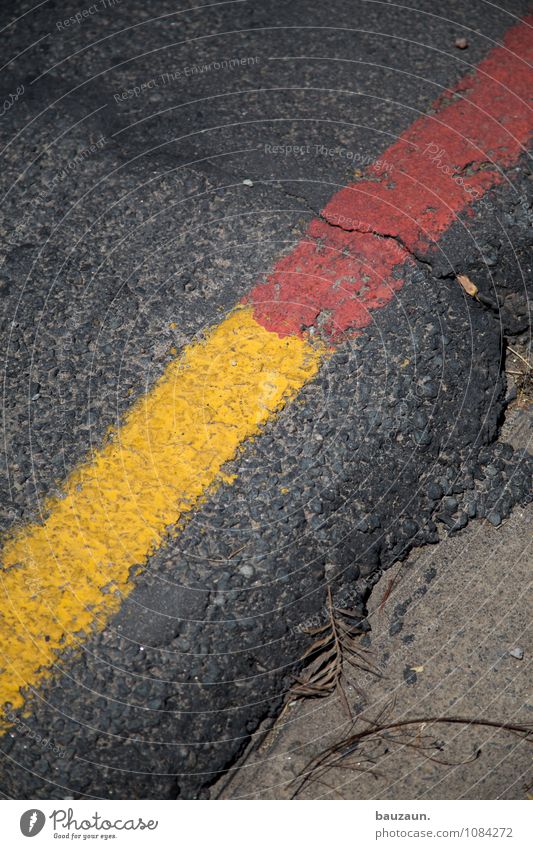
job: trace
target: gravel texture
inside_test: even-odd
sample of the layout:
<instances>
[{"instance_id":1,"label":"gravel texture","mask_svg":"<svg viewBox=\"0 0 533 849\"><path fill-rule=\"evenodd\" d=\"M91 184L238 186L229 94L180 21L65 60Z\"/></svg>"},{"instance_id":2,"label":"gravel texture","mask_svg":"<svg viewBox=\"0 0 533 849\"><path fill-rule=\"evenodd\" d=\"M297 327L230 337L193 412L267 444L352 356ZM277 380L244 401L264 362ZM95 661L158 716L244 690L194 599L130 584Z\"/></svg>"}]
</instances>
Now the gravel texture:
<instances>
[{"instance_id":1,"label":"gravel texture","mask_svg":"<svg viewBox=\"0 0 533 849\"><path fill-rule=\"evenodd\" d=\"M131 30L102 45L92 41L155 13L134 1L92 18L59 39L56 20L68 17L68 5L51 4L13 26L13 51L49 32L55 33L10 67L6 91L24 79L25 95L2 124L9 138L4 177L10 192L1 209L3 331L5 342L3 528L39 515L43 499L159 374L175 351L226 312L302 234L309 219L354 169L343 157L316 153L302 158L265 154L265 144L346 145L375 160L415 115L465 72L465 51L454 50L454 40L481 10L482 4L452 10L460 25L369 3L354 25L352 3L338 2L333 10L308 3L223 6ZM228 466L237 481L212 492L178 538L131 575L137 586L118 616L76 656L58 658L56 681L31 699L30 710L0 742L3 754L2 793L16 797L190 798L209 794L211 782L237 757L260 722L279 708L308 640L303 630L323 616L327 584L338 602L356 607L363 622L368 595L381 573L417 547L458 533L475 517L497 527L530 493L531 459L496 441L505 411L506 387L502 366L504 335L529 332L531 174L524 161L466 222L456 222L432 256L421 256L400 293L364 333L340 347L315 381ZM171 86L162 83L118 102L113 95L194 61L208 63L223 56L261 57L238 74L204 73ZM511 22L508 12L484 7L483 35L469 32L468 63L476 63ZM468 274L480 289L481 301L472 300L455 281L456 273ZM345 57L287 62L296 44L299 55ZM317 27L337 26L328 31L300 27L307 12ZM35 742L37 733L52 741L58 752ZM506 3L509 12L522 13L526 4ZM196 42L202 35L238 31ZM401 630L400 610L390 628ZM158 14L174 11L161 1Z\"/></svg>"}]
</instances>

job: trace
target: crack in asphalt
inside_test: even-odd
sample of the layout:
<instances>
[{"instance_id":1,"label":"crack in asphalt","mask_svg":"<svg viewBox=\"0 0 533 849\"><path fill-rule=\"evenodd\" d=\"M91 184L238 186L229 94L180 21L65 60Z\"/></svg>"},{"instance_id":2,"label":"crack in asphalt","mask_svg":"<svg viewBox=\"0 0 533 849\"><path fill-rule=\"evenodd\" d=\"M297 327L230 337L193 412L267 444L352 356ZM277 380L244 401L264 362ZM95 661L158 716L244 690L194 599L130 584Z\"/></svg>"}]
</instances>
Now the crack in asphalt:
<instances>
[{"instance_id":1,"label":"crack in asphalt","mask_svg":"<svg viewBox=\"0 0 533 849\"><path fill-rule=\"evenodd\" d=\"M347 226L333 221L321 212L313 208L309 203L306 198L287 191L285 188L280 186L281 189L286 196L305 204L306 208L317 218L325 224L335 229L339 229L348 233L360 233L364 235L373 235L379 238L394 240L402 250L416 261L424 265L433 273L432 264L415 250L407 245L403 239L398 235L381 231L372 227L359 225ZM439 278L446 275L437 275Z\"/></svg>"}]
</instances>

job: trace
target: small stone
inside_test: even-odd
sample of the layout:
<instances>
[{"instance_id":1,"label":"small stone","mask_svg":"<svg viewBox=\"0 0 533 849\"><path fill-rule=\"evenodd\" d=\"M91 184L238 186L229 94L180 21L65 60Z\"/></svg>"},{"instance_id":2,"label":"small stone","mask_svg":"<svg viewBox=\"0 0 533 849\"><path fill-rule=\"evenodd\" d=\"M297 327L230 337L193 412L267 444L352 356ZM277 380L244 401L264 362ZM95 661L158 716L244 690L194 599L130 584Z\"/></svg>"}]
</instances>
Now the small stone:
<instances>
[{"instance_id":1,"label":"small stone","mask_svg":"<svg viewBox=\"0 0 533 849\"><path fill-rule=\"evenodd\" d=\"M365 518L361 518L355 525L355 530L361 533L367 533L369 529L369 525Z\"/></svg>"},{"instance_id":2,"label":"small stone","mask_svg":"<svg viewBox=\"0 0 533 849\"><path fill-rule=\"evenodd\" d=\"M502 520L500 514L496 511L492 510L494 511L489 512L487 516L487 519L493 526L498 527L501 523Z\"/></svg>"},{"instance_id":3,"label":"small stone","mask_svg":"<svg viewBox=\"0 0 533 849\"><path fill-rule=\"evenodd\" d=\"M249 187L253 187L254 184L253 181L247 178L248 179L244 179L242 182L243 185Z\"/></svg>"},{"instance_id":4,"label":"small stone","mask_svg":"<svg viewBox=\"0 0 533 849\"><path fill-rule=\"evenodd\" d=\"M455 47L459 49L465 49L469 47L468 42L466 38L462 37L455 39Z\"/></svg>"},{"instance_id":5,"label":"small stone","mask_svg":"<svg viewBox=\"0 0 533 849\"><path fill-rule=\"evenodd\" d=\"M454 513L457 509L458 505L458 502L456 498L449 496L444 498L442 503L445 510L450 513Z\"/></svg>"},{"instance_id":6,"label":"small stone","mask_svg":"<svg viewBox=\"0 0 533 849\"><path fill-rule=\"evenodd\" d=\"M468 517L471 518L475 518L477 514L477 507L475 502L473 501L467 501L465 507L466 505L466 512Z\"/></svg>"},{"instance_id":7,"label":"small stone","mask_svg":"<svg viewBox=\"0 0 533 849\"><path fill-rule=\"evenodd\" d=\"M439 483L431 482L427 489L427 493L429 497L433 500L437 500L441 498L443 494L443 490Z\"/></svg>"},{"instance_id":8,"label":"small stone","mask_svg":"<svg viewBox=\"0 0 533 849\"><path fill-rule=\"evenodd\" d=\"M511 656L519 660L522 660L524 656L524 649L520 647L516 647L509 652L510 656Z\"/></svg>"},{"instance_id":9,"label":"small stone","mask_svg":"<svg viewBox=\"0 0 533 849\"><path fill-rule=\"evenodd\" d=\"M244 577L249 578L253 576L253 568L249 565L245 564L239 568L239 571Z\"/></svg>"},{"instance_id":10,"label":"small stone","mask_svg":"<svg viewBox=\"0 0 533 849\"><path fill-rule=\"evenodd\" d=\"M409 667L405 667L403 675L405 681L407 685L412 685L416 684L417 680L417 675L415 670Z\"/></svg>"},{"instance_id":11,"label":"small stone","mask_svg":"<svg viewBox=\"0 0 533 849\"><path fill-rule=\"evenodd\" d=\"M455 524L455 520L452 516L447 513L438 513L435 518L449 529L453 529Z\"/></svg>"},{"instance_id":12,"label":"small stone","mask_svg":"<svg viewBox=\"0 0 533 849\"><path fill-rule=\"evenodd\" d=\"M425 446L429 445L432 441L432 436L429 430L426 429L422 431L415 431L413 437L414 435L414 440L416 444L421 446Z\"/></svg>"},{"instance_id":13,"label":"small stone","mask_svg":"<svg viewBox=\"0 0 533 849\"><path fill-rule=\"evenodd\" d=\"M420 393L422 397L429 399L435 399L438 395L438 387L436 383L432 381L428 381L420 386Z\"/></svg>"},{"instance_id":14,"label":"small stone","mask_svg":"<svg viewBox=\"0 0 533 849\"><path fill-rule=\"evenodd\" d=\"M453 528L454 531L460 530L464 528L468 523L468 517L465 512L460 510L457 514Z\"/></svg>"}]
</instances>

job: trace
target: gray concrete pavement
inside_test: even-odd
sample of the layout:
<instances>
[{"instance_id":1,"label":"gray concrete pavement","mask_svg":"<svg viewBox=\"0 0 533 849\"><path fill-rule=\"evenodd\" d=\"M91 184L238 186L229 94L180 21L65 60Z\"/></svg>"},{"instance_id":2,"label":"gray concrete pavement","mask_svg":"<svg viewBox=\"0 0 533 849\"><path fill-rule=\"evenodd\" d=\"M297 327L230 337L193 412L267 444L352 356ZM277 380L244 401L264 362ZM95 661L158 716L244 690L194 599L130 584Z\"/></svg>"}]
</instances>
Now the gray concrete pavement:
<instances>
[{"instance_id":1,"label":"gray concrete pavement","mask_svg":"<svg viewBox=\"0 0 533 849\"><path fill-rule=\"evenodd\" d=\"M374 720L388 705L387 720L432 716L457 715L530 725L533 717L532 669L533 647L532 614L533 510L519 508L497 529L485 521L472 523L462 534L415 553L388 572L374 589L369 602L372 659L384 676L379 680L364 674L354 676L366 699L348 686L348 699L360 714ZM508 734L485 728L439 725L429 734L445 744L437 756L458 766L439 766L406 746L394 744L369 747L366 754L376 757L376 765L365 770L336 769L323 776L325 784L308 784L300 798L393 799L530 799L533 776L530 745ZM296 787L294 781L317 754L347 734L347 721L336 696L319 701L291 702L271 731L257 737L244 760L211 791L218 798L290 798ZM507 437L517 445L531 444L533 413L517 410L503 428ZM394 588L383 602L391 580ZM479 752L478 759L461 765Z\"/></svg>"}]
</instances>

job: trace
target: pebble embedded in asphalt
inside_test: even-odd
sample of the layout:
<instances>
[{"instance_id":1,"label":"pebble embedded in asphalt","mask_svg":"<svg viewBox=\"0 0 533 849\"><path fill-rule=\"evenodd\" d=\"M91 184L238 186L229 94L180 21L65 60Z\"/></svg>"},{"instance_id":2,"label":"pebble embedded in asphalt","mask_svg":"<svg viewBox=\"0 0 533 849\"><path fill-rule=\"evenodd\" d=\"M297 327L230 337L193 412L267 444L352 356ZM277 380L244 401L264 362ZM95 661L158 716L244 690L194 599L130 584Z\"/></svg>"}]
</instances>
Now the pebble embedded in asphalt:
<instances>
[{"instance_id":1,"label":"pebble embedded in asphalt","mask_svg":"<svg viewBox=\"0 0 533 849\"><path fill-rule=\"evenodd\" d=\"M510 655L514 658L521 660L524 658L524 649L520 647L516 647L509 652Z\"/></svg>"}]
</instances>

